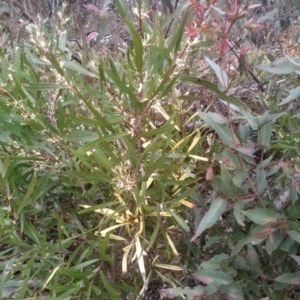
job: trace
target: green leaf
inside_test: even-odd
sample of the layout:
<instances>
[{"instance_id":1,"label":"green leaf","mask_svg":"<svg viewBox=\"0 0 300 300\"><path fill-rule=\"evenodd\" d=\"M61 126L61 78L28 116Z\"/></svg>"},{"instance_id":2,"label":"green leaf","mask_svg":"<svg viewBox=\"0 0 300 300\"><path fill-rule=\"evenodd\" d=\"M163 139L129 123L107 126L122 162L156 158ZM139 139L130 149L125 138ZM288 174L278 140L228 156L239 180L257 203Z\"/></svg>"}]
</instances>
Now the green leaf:
<instances>
[{"instance_id":1,"label":"green leaf","mask_svg":"<svg viewBox=\"0 0 300 300\"><path fill-rule=\"evenodd\" d=\"M233 284L229 286L229 289L227 293L227 300L244 300L244 296L242 288L237 284Z\"/></svg>"},{"instance_id":2,"label":"green leaf","mask_svg":"<svg viewBox=\"0 0 300 300\"><path fill-rule=\"evenodd\" d=\"M227 89L229 86L229 79L227 75L224 70L213 61L207 57L205 57L205 61L209 64L214 71L217 76L218 79L223 89L223 90L227 90Z\"/></svg>"},{"instance_id":3,"label":"green leaf","mask_svg":"<svg viewBox=\"0 0 300 300\"><path fill-rule=\"evenodd\" d=\"M91 260L85 261L82 263L78 264L71 268L71 269L75 270L79 270L84 268L90 265L95 263L96 262L100 260L98 259L93 259Z\"/></svg>"},{"instance_id":4,"label":"green leaf","mask_svg":"<svg viewBox=\"0 0 300 300\"><path fill-rule=\"evenodd\" d=\"M20 213L26 205L30 204L28 203L31 195L33 194L35 186L36 186L37 178L36 173L34 173L32 177L31 183L29 185L27 191L20 204L16 213L18 216Z\"/></svg>"},{"instance_id":5,"label":"green leaf","mask_svg":"<svg viewBox=\"0 0 300 300\"><path fill-rule=\"evenodd\" d=\"M33 82L32 82L30 82L23 86L28 90L31 91L40 91L56 89L62 89L63 87L61 85L52 83Z\"/></svg>"},{"instance_id":6,"label":"green leaf","mask_svg":"<svg viewBox=\"0 0 300 300\"><path fill-rule=\"evenodd\" d=\"M255 67L260 70L266 71L273 74L290 74L294 72L296 68L293 64L291 64L284 56L283 58L279 58L279 59L269 64L262 64L258 66Z\"/></svg>"},{"instance_id":7,"label":"green leaf","mask_svg":"<svg viewBox=\"0 0 300 300\"><path fill-rule=\"evenodd\" d=\"M273 210L265 208L255 208L255 209L244 211L243 212L250 220L257 224L263 225L269 223L276 223L277 221L280 217L280 215L273 211Z\"/></svg>"},{"instance_id":8,"label":"green leaf","mask_svg":"<svg viewBox=\"0 0 300 300\"><path fill-rule=\"evenodd\" d=\"M294 230L286 230L285 232L295 241L299 243L300 243L300 233Z\"/></svg>"},{"instance_id":9,"label":"green leaf","mask_svg":"<svg viewBox=\"0 0 300 300\"><path fill-rule=\"evenodd\" d=\"M243 108L247 110L251 109L242 101L232 96L225 95L227 94L225 93L220 91L217 86L213 83L209 81L195 77L191 76L181 76L180 75L179 80L185 83L198 86L204 86L219 95L221 99L240 108ZM199 97L199 101L203 99Z\"/></svg>"},{"instance_id":10,"label":"green leaf","mask_svg":"<svg viewBox=\"0 0 300 300\"><path fill-rule=\"evenodd\" d=\"M199 49L200 48L208 48L216 43L215 40L211 39L213 40L200 41L192 42L190 46L193 48Z\"/></svg>"},{"instance_id":11,"label":"green leaf","mask_svg":"<svg viewBox=\"0 0 300 300\"><path fill-rule=\"evenodd\" d=\"M220 269L220 265L221 265L223 261L225 261L229 259L229 255L225 254L219 254L221 255L216 255L211 259L209 261L205 261L200 265L202 269L211 270L216 270Z\"/></svg>"},{"instance_id":12,"label":"green leaf","mask_svg":"<svg viewBox=\"0 0 300 300\"><path fill-rule=\"evenodd\" d=\"M192 237L191 241L193 241L198 237L200 236L202 232L211 227L216 223L226 208L227 202L227 201L221 198L218 198L213 200L209 209L206 213L202 220L201 220L199 225L194 236Z\"/></svg>"},{"instance_id":13,"label":"green leaf","mask_svg":"<svg viewBox=\"0 0 300 300\"><path fill-rule=\"evenodd\" d=\"M218 114L209 112L210 113L207 113L199 112L200 117L210 126L216 131L220 138L223 143L228 146L234 148L234 144L238 142L239 141L236 135L232 132L227 124L222 124L220 123L221 119ZM220 119L217 119L217 115L220 118Z\"/></svg>"},{"instance_id":14,"label":"green leaf","mask_svg":"<svg viewBox=\"0 0 300 300\"><path fill-rule=\"evenodd\" d=\"M99 170L95 170L94 173L95 174L89 173L80 172L74 171L69 171L69 174L82 179L83 180L87 182L111 182L112 179L105 173Z\"/></svg>"},{"instance_id":15,"label":"green leaf","mask_svg":"<svg viewBox=\"0 0 300 300\"><path fill-rule=\"evenodd\" d=\"M175 125L175 123L171 122L168 121L162 126L158 128L152 130L144 131L142 133L142 137L156 136L157 135L162 134L166 134L170 132L174 129Z\"/></svg>"},{"instance_id":16,"label":"green leaf","mask_svg":"<svg viewBox=\"0 0 300 300\"><path fill-rule=\"evenodd\" d=\"M131 21L132 22L133 22L131 14L129 10L128 5L126 2L127 1L119 0L114 0L115 3L117 7L118 11L119 12L123 19L127 19Z\"/></svg>"},{"instance_id":17,"label":"green leaf","mask_svg":"<svg viewBox=\"0 0 300 300\"><path fill-rule=\"evenodd\" d=\"M142 76L143 66L143 45L142 40L140 35L136 30L131 22L127 20L126 23L130 32L133 42L135 51L134 55L137 71L139 72L140 76Z\"/></svg>"},{"instance_id":18,"label":"green leaf","mask_svg":"<svg viewBox=\"0 0 300 300\"><path fill-rule=\"evenodd\" d=\"M58 269L57 273L64 275L71 278L84 279L93 274L93 272L86 272L74 270L73 268L62 268L62 267Z\"/></svg>"},{"instance_id":19,"label":"green leaf","mask_svg":"<svg viewBox=\"0 0 300 300\"><path fill-rule=\"evenodd\" d=\"M288 103L296 99L300 96L300 88L299 86L293 89L289 90L289 95L285 98L279 103L279 107L281 105L289 104Z\"/></svg>"},{"instance_id":20,"label":"green leaf","mask_svg":"<svg viewBox=\"0 0 300 300\"><path fill-rule=\"evenodd\" d=\"M266 12L268 13L262 14L264 15L260 17L256 20L257 21L255 22L260 24L265 22L269 20L271 20L277 15L279 11L277 7L276 6L273 10ZM263 1L262 3L264 3Z\"/></svg>"},{"instance_id":21,"label":"green leaf","mask_svg":"<svg viewBox=\"0 0 300 300\"><path fill-rule=\"evenodd\" d=\"M258 170L257 171L257 190L258 194L262 194L268 186L268 183L266 178L266 174L264 170L260 169Z\"/></svg>"},{"instance_id":22,"label":"green leaf","mask_svg":"<svg viewBox=\"0 0 300 300\"><path fill-rule=\"evenodd\" d=\"M294 255L293 256L292 254L288 256L292 257L297 263L299 267L300 264L300 256Z\"/></svg>"},{"instance_id":23,"label":"green leaf","mask_svg":"<svg viewBox=\"0 0 300 300\"><path fill-rule=\"evenodd\" d=\"M75 71L80 74L88 76L95 78L98 78L98 75L93 73L89 71L79 64L72 61L68 61L64 62L64 67L73 71Z\"/></svg>"},{"instance_id":24,"label":"green leaf","mask_svg":"<svg viewBox=\"0 0 300 300\"><path fill-rule=\"evenodd\" d=\"M215 284L219 286L223 284L228 285L226 284L230 284L234 281L233 280L230 276L225 273L220 271L208 270L203 270L192 274L195 277L206 285Z\"/></svg>"},{"instance_id":25,"label":"green leaf","mask_svg":"<svg viewBox=\"0 0 300 300\"><path fill-rule=\"evenodd\" d=\"M150 239L147 247L147 251L149 251L153 245L157 238L159 232L161 228L161 219L160 212L157 212L157 215L155 224L156 224Z\"/></svg>"},{"instance_id":26,"label":"green leaf","mask_svg":"<svg viewBox=\"0 0 300 300\"><path fill-rule=\"evenodd\" d=\"M284 274L276 278L275 277L275 282L276 281L289 284L296 285L300 285L300 272L295 272L297 273L290 273Z\"/></svg>"},{"instance_id":27,"label":"green leaf","mask_svg":"<svg viewBox=\"0 0 300 300\"><path fill-rule=\"evenodd\" d=\"M110 294L110 295L115 296L119 295L118 294L118 293L106 278L104 274L100 270L100 274L102 282L105 288Z\"/></svg>"},{"instance_id":28,"label":"green leaf","mask_svg":"<svg viewBox=\"0 0 300 300\"><path fill-rule=\"evenodd\" d=\"M175 54L178 50L178 47L183 35L185 28L185 23L187 19L188 15L187 12L185 15L184 13L183 19L181 22L179 27L171 37L171 42L168 48L164 50L160 58L161 59L158 59L152 70L152 74L156 74L159 69L163 66L164 62L168 57L172 51L175 51Z\"/></svg>"},{"instance_id":29,"label":"green leaf","mask_svg":"<svg viewBox=\"0 0 300 300\"><path fill-rule=\"evenodd\" d=\"M238 199L238 201L237 199L234 205L234 215L236 219L237 222L243 227L245 226L244 221L244 213L243 215L242 211L244 207L244 203L242 199Z\"/></svg>"},{"instance_id":30,"label":"green leaf","mask_svg":"<svg viewBox=\"0 0 300 300\"><path fill-rule=\"evenodd\" d=\"M97 133L91 131L85 130L74 130L71 132L66 134L62 134L61 137L63 140L73 142L92 142L98 139L98 137Z\"/></svg>"},{"instance_id":31,"label":"green leaf","mask_svg":"<svg viewBox=\"0 0 300 300\"><path fill-rule=\"evenodd\" d=\"M269 147L271 143L272 131L272 129L271 122L267 122L263 127L259 129L258 139L258 143L261 145L266 146L264 147Z\"/></svg>"},{"instance_id":32,"label":"green leaf","mask_svg":"<svg viewBox=\"0 0 300 300\"><path fill-rule=\"evenodd\" d=\"M41 245L41 242L40 237L37 231L34 226L34 225L29 222L25 220L24 223L24 232L32 241L38 245Z\"/></svg>"},{"instance_id":33,"label":"green leaf","mask_svg":"<svg viewBox=\"0 0 300 300\"><path fill-rule=\"evenodd\" d=\"M66 284L62 285L57 284L47 285L47 289L57 292L64 292L69 290L72 289L75 291L80 289L80 287L76 284L72 284L68 283L66 286Z\"/></svg>"},{"instance_id":34,"label":"green leaf","mask_svg":"<svg viewBox=\"0 0 300 300\"><path fill-rule=\"evenodd\" d=\"M266 249L267 253L271 256L273 251L275 251L277 249L284 239L284 238L283 234L279 231L275 231L277 232L272 233L272 236L269 236L266 243Z\"/></svg>"},{"instance_id":35,"label":"green leaf","mask_svg":"<svg viewBox=\"0 0 300 300\"><path fill-rule=\"evenodd\" d=\"M191 231L190 230L189 226L187 225L185 221L172 210L169 210L169 211L179 225L187 232Z\"/></svg>"},{"instance_id":36,"label":"green leaf","mask_svg":"<svg viewBox=\"0 0 300 300\"><path fill-rule=\"evenodd\" d=\"M141 105L141 104L138 99L134 92L135 92L135 88L131 87L128 87L121 78L114 73L110 72L111 71L106 71L106 73L110 79L112 83L116 85L120 90L120 92L128 95L134 106L135 107L139 108Z\"/></svg>"},{"instance_id":37,"label":"green leaf","mask_svg":"<svg viewBox=\"0 0 300 300\"><path fill-rule=\"evenodd\" d=\"M249 265L250 265L252 269L259 270L260 268L259 257L253 246L250 244L248 244L247 247L247 261Z\"/></svg>"}]
</instances>

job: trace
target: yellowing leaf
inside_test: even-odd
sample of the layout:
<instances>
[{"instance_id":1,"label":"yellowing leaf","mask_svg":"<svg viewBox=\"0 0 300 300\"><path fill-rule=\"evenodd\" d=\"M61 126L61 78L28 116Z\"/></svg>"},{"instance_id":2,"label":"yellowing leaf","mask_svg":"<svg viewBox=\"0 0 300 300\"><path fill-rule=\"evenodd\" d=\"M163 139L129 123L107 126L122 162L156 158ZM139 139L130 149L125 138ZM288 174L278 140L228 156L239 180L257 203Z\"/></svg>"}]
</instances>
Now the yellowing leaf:
<instances>
[{"instance_id":1,"label":"yellowing leaf","mask_svg":"<svg viewBox=\"0 0 300 300\"><path fill-rule=\"evenodd\" d=\"M154 267L156 267L170 270L175 271L182 271L184 270L180 267L172 265L166 264L154 264Z\"/></svg>"},{"instance_id":2,"label":"yellowing leaf","mask_svg":"<svg viewBox=\"0 0 300 300\"><path fill-rule=\"evenodd\" d=\"M179 201L181 204L191 209L193 209L195 205L192 203L186 200L183 199Z\"/></svg>"},{"instance_id":3,"label":"yellowing leaf","mask_svg":"<svg viewBox=\"0 0 300 300\"><path fill-rule=\"evenodd\" d=\"M145 286L147 286L146 273L144 260L143 253L144 252L140 243L139 237L137 233L135 236L136 253L139 269L142 276L143 281Z\"/></svg>"},{"instance_id":4,"label":"yellowing leaf","mask_svg":"<svg viewBox=\"0 0 300 300\"><path fill-rule=\"evenodd\" d=\"M175 256L179 256L179 253L177 251L175 246L173 242L167 233L166 236L168 240L168 241L173 253L174 253Z\"/></svg>"}]
</instances>

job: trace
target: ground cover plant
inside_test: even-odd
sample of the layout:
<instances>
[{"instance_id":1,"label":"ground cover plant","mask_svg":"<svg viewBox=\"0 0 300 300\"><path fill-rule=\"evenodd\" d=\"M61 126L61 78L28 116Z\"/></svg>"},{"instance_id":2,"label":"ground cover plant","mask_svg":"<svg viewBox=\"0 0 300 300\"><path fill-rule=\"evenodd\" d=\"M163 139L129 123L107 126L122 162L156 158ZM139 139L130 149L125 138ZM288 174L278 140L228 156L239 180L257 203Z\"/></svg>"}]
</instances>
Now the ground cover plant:
<instances>
[{"instance_id":1,"label":"ground cover plant","mask_svg":"<svg viewBox=\"0 0 300 300\"><path fill-rule=\"evenodd\" d=\"M68 43L68 11L65 5L61 6L51 27L45 22L26 25L26 39L18 38L9 44L2 31L0 54L0 206L0 273L1 299L293 299L299 296L299 184L299 118L297 110L291 104L299 95L294 76L299 72L299 61L289 56L250 69L247 65L252 33L261 28L261 24L247 17L258 5L236 1L191 1L186 3L163 1L165 10L154 9L153 2L136 1L134 9L129 9L124 1L116 0L116 8L128 31L131 41L128 46L120 45L112 51L102 44L99 48L82 47L81 59L75 59ZM263 106L258 109L240 99L238 91L247 74L253 79ZM263 83L267 73L278 76L269 78L267 89ZM284 75L285 87L273 86ZM200 56L204 56L204 64L197 65ZM97 12L97 6L88 6L89 10ZM243 43L237 40L241 34L244 38Z\"/></svg>"}]
</instances>

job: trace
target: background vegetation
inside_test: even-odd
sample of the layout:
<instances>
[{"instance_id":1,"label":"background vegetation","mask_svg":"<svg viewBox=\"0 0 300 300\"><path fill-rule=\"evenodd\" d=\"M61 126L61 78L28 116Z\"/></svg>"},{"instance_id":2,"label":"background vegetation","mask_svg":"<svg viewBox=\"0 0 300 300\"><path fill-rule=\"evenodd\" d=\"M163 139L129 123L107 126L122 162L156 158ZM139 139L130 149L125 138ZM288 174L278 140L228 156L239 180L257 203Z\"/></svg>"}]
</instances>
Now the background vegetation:
<instances>
[{"instance_id":1,"label":"background vegetation","mask_svg":"<svg viewBox=\"0 0 300 300\"><path fill-rule=\"evenodd\" d=\"M77 0L78 27L71 31L75 19L68 4L57 7L55 18L17 21L13 18L17 12L3 0L0 15L7 21L0 29L0 238L0 292L2 299L293 299L299 298L300 229L299 190L299 115L296 103L299 96L298 75L300 70L297 52L298 43L293 40L294 53L281 49L288 55L279 57L263 48L294 27L292 18L281 4L272 7L265 1L259 4L237 1L138 1L127 3L117 0L113 27L104 9L92 4L81 6ZM106 39L100 32L90 32L91 19L103 22L114 34ZM277 35L260 39L262 28L271 28L276 22ZM13 22L20 29L16 37L8 22ZM296 10L300 3L294 0L292 8Z\"/></svg>"}]
</instances>

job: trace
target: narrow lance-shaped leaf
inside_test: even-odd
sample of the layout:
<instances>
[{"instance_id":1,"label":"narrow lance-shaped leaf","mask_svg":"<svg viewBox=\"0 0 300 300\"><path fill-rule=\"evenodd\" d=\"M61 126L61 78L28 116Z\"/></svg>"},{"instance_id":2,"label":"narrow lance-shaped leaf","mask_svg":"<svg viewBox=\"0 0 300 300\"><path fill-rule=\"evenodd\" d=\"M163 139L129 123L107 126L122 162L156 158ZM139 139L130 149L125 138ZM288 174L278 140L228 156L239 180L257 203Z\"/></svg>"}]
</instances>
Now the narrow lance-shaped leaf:
<instances>
[{"instance_id":1,"label":"narrow lance-shaped leaf","mask_svg":"<svg viewBox=\"0 0 300 300\"><path fill-rule=\"evenodd\" d=\"M85 68L77 63L76 63L72 61L67 61L64 63L64 67L71 70L75 71L80 74L96 78L98 78L98 75L93 73L89 71Z\"/></svg>"},{"instance_id":2,"label":"narrow lance-shaped leaf","mask_svg":"<svg viewBox=\"0 0 300 300\"><path fill-rule=\"evenodd\" d=\"M132 21L132 17L131 15L128 7L126 1L122 0L116 0L114 1L117 7L118 11L122 17L124 19L128 19Z\"/></svg>"},{"instance_id":3,"label":"narrow lance-shaped leaf","mask_svg":"<svg viewBox=\"0 0 300 300\"><path fill-rule=\"evenodd\" d=\"M20 204L16 213L18 215L28 203L29 200L31 195L33 194L35 186L36 186L37 178L36 173L34 173L32 177L31 183L30 183L27 191L25 195Z\"/></svg>"},{"instance_id":4,"label":"narrow lance-shaped leaf","mask_svg":"<svg viewBox=\"0 0 300 300\"><path fill-rule=\"evenodd\" d=\"M218 220L224 211L226 207L227 203L227 201L221 198L214 199L209 209L201 221L197 229L195 234L192 238L191 241L193 241L198 237L207 229L213 226Z\"/></svg>"},{"instance_id":5,"label":"narrow lance-shaped leaf","mask_svg":"<svg viewBox=\"0 0 300 300\"><path fill-rule=\"evenodd\" d=\"M152 70L152 74L155 74L159 68L161 68L162 65L169 55L173 50L176 52L177 52L178 48L178 44L181 40L184 32L184 26L188 15L186 14L185 13L184 18L181 22L181 24L172 37L172 40L168 48L162 53L161 57L156 63Z\"/></svg>"},{"instance_id":6,"label":"narrow lance-shaped leaf","mask_svg":"<svg viewBox=\"0 0 300 300\"><path fill-rule=\"evenodd\" d=\"M146 276L145 264L143 254L143 249L139 239L138 233L137 235L136 233L135 238L136 253L139 269L141 273L144 284L146 286L147 283Z\"/></svg>"},{"instance_id":7,"label":"narrow lance-shaped leaf","mask_svg":"<svg viewBox=\"0 0 300 300\"><path fill-rule=\"evenodd\" d=\"M132 23L133 22L127 21L126 23L130 32L131 36L133 40L135 52L134 55L136 66L137 69L140 74L142 74L143 66L143 46L141 37L134 27Z\"/></svg>"},{"instance_id":8,"label":"narrow lance-shaped leaf","mask_svg":"<svg viewBox=\"0 0 300 300\"><path fill-rule=\"evenodd\" d=\"M243 108L247 110L251 109L242 101L232 96L229 96L225 93L219 90L216 84L210 82L206 80L202 79L192 76L180 76L180 81L181 81L185 83L194 85L199 86L204 86L214 92L218 95L220 96L220 98L229 103L241 108Z\"/></svg>"},{"instance_id":9,"label":"narrow lance-shaped leaf","mask_svg":"<svg viewBox=\"0 0 300 300\"><path fill-rule=\"evenodd\" d=\"M58 84L52 83L34 82L29 82L25 87L27 90L38 91L46 90L59 89L64 88Z\"/></svg>"},{"instance_id":10,"label":"narrow lance-shaped leaf","mask_svg":"<svg viewBox=\"0 0 300 300\"><path fill-rule=\"evenodd\" d=\"M224 70L213 61L207 57L205 57L205 61L209 64L214 71L218 78L219 82L222 86L225 91L228 88L229 84L229 80L227 75Z\"/></svg>"},{"instance_id":11,"label":"narrow lance-shaped leaf","mask_svg":"<svg viewBox=\"0 0 300 300\"><path fill-rule=\"evenodd\" d=\"M256 66L256 68L261 70L266 71L273 74L290 74L295 71L296 67L291 63L284 57L282 58L277 59L279 60L274 61L270 64L263 64Z\"/></svg>"},{"instance_id":12,"label":"narrow lance-shaped leaf","mask_svg":"<svg viewBox=\"0 0 300 300\"><path fill-rule=\"evenodd\" d=\"M280 102L279 105L282 105L287 104L292 101L296 99L300 96L300 86L299 86L295 88L290 90L289 93L289 95Z\"/></svg>"}]
</instances>

